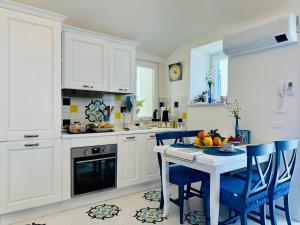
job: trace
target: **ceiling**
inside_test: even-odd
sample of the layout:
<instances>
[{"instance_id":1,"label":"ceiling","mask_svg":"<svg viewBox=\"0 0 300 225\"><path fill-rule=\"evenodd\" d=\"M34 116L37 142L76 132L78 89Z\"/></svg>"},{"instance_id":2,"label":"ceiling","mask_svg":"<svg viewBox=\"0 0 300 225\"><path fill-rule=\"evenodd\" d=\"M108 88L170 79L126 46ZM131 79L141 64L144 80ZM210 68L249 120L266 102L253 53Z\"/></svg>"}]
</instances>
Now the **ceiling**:
<instances>
[{"instance_id":1,"label":"ceiling","mask_svg":"<svg viewBox=\"0 0 300 225\"><path fill-rule=\"evenodd\" d=\"M15 0L18 2L60 13L68 16L66 23L70 25L118 36L137 41L141 43L139 50L164 58L169 56L176 48L185 43L201 37L201 36L225 27L237 24L271 13L278 11L290 1L288 0L187 0Z\"/></svg>"}]
</instances>

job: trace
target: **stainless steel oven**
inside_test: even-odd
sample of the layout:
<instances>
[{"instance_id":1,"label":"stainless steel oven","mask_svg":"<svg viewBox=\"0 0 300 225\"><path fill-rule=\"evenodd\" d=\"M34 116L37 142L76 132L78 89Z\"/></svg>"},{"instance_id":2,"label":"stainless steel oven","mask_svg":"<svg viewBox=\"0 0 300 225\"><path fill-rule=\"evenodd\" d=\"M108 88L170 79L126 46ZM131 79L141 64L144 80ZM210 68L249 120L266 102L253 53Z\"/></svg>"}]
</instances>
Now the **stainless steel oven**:
<instances>
[{"instance_id":1,"label":"stainless steel oven","mask_svg":"<svg viewBox=\"0 0 300 225\"><path fill-rule=\"evenodd\" d=\"M105 145L85 147L75 148L71 148L71 167L72 174L71 183L72 197L93 192L95 192L110 188L115 188L117 179L117 144L112 144L110 145Z\"/></svg>"}]
</instances>

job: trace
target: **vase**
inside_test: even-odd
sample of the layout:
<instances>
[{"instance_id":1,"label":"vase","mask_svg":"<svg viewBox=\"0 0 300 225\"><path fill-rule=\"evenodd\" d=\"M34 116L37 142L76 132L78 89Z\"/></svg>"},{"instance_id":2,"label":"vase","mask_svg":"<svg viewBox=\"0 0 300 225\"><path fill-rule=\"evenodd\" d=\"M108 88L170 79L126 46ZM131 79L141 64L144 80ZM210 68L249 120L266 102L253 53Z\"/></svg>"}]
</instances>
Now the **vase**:
<instances>
[{"instance_id":1,"label":"vase","mask_svg":"<svg viewBox=\"0 0 300 225\"><path fill-rule=\"evenodd\" d=\"M208 103L212 103L212 86L213 85L209 84L208 97Z\"/></svg>"},{"instance_id":2,"label":"vase","mask_svg":"<svg viewBox=\"0 0 300 225\"><path fill-rule=\"evenodd\" d=\"M235 128L235 137L239 137L239 130L240 132L239 123L239 118L234 118L236 119Z\"/></svg>"}]
</instances>

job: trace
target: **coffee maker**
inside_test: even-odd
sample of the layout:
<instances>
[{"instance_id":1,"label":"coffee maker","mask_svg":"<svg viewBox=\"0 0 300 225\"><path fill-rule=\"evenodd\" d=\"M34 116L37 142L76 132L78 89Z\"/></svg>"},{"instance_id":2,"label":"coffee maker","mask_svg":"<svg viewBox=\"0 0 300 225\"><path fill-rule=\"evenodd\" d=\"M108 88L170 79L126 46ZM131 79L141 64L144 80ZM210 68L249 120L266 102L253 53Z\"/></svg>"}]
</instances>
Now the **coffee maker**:
<instances>
[{"instance_id":1,"label":"coffee maker","mask_svg":"<svg viewBox=\"0 0 300 225\"><path fill-rule=\"evenodd\" d=\"M169 122L169 111L168 107L161 107L161 121L164 122Z\"/></svg>"}]
</instances>

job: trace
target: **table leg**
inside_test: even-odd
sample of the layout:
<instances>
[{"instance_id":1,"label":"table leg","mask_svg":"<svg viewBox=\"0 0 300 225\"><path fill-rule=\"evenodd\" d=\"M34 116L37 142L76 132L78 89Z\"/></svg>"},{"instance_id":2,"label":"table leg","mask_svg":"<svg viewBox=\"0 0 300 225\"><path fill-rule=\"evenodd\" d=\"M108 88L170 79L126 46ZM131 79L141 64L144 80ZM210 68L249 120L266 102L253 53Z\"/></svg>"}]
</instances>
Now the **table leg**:
<instances>
[{"instance_id":1,"label":"table leg","mask_svg":"<svg viewBox=\"0 0 300 225\"><path fill-rule=\"evenodd\" d=\"M216 173L211 173L210 176L210 217L211 225L218 225L219 215L220 196L220 174Z\"/></svg>"},{"instance_id":2,"label":"table leg","mask_svg":"<svg viewBox=\"0 0 300 225\"><path fill-rule=\"evenodd\" d=\"M166 161L164 156L162 154L162 184L163 188L164 204L164 210L163 217L167 217L169 212L170 202L170 193L169 176L169 162Z\"/></svg>"}]
</instances>

